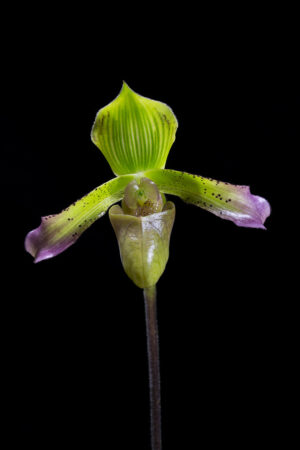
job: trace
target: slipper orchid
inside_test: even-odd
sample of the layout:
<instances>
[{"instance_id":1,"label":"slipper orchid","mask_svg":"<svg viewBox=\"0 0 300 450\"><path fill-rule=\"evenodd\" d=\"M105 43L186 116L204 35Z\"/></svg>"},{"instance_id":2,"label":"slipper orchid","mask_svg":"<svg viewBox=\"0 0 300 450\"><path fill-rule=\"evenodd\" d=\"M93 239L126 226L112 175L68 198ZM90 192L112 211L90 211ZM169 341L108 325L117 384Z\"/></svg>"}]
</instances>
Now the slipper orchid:
<instances>
[{"instance_id":1,"label":"slipper orchid","mask_svg":"<svg viewBox=\"0 0 300 450\"><path fill-rule=\"evenodd\" d=\"M116 99L98 112L91 134L92 140L105 156L116 177L100 186L58 214L42 217L41 225L26 235L25 249L35 258L34 262L39 262L57 255L76 242L82 233L98 219L103 216L109 207L123 199L126 187L132 181L139 183L142 178L148 178L155 183L160 193L176 195L185 201L201 207L224 219L231 220L238 226L245 227L265 228L264 223L270 212L270 205L264 198L251 194L248 186L238 186L187 173L164 168L171 147L174 141L178 123L173 111L166 104L143 97L134 92L124 82L120 93Z\"/></svg>"},{"instance_id":2,"label":"slipper orchid","mask_svg":"<svg viewBox=\"0 0 300 450\"><path fill-rule=\"evenodd\" d=\"M92 129L92 140L104 155L116 177L96 188L88 194L58 214L42 217L41 225L27 234L25 241L25 248L38 262L58 255L76 242L80 235L110 208L109 217L118 241L122 263L125 271L137 286L144 290L149 366L152 450L161 450L160 389L158 338L156 315L156 284L164 270L168 259L170 238L175 216L175 207L172 202L166 201L165 194L175 195L187 202L203 208L224 219L230 220L240 227L265 228L264 223L270 212L269 203L264 198L251 194L248 186L238 186L204 177L165 168L167 157L174 140L178 124L174 113L166 104L143 97L132 91L125 82L117 98L99 111ZM122 200L121 205L111 206Z\"/></svg>"}]
</instances>

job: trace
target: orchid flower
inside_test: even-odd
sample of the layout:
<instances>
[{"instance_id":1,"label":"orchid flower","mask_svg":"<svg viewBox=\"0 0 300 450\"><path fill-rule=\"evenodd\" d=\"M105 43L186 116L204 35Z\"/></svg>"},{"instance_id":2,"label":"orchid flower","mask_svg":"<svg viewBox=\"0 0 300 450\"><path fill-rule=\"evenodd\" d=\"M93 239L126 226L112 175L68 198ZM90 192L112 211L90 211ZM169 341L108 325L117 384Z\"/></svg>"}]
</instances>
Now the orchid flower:
<instances>
[{"instance_id":1,"label":"orchid flower","mask_svg":"<svg viewBox=\"0 0 300 450\"><path fill-rule=\"evenodd\" d=\"M138 95L124 81L120 94L110 103L98 112L92 130L91 137L94 144L100 149L115 175L113 179L99 186L82 198L58 214L42 217L41 225L27 234L25 241L25 249L33 256L36 263L55 256L62 252L75 243L82 233L106 212L114 204L122 200L121 206L113 206L108 213L118 241L122 263L127 274L139 288L144 289L147 325L151 404L152 442L152 450L161 450L160 427L160 412L158 350L155 304L155 287L166 266L169 254L169 242L175 215L175 205L166 199L165 194L176 195L186 202L200 207L226 220L230 220L240 227L265 228L264 223L270 212L270 205L264 198L251 194L249 187L222 182L197 175L165 168L166 161L175 136L178 125L176 117L170 107L163 103Z\"/></svg>"}]
</instances>

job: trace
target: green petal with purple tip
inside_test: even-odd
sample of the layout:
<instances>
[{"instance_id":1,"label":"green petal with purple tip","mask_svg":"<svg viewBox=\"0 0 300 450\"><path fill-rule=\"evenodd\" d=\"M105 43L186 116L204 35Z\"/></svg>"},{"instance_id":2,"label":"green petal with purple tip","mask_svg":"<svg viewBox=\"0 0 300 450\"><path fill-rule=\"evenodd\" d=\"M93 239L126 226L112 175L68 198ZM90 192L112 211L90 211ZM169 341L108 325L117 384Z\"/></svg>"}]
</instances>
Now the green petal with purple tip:
<instances>
[{"instance_id":1,"label":"green petal with purple tip","mask_svg":"<svg viewBox=\"0 0 300 450\"><path fill-rule=\"evenodd\" d=\"M128 175L115 178L98 187L82 198L68 207L58 214L42 217L41 225L27 234L25 241L25 249L34 257L36 262L51 258L59 254L75 243L82 233L104 214L109 207L123 198L125 188L129 182L135 178L131 175Z\"/></svg>"},{"instance_id":2,"label":"green petal with purple tip","mask_svg":"<svg viewBox=\"0 0 300 450\"><path fill-rule=\"evenodd\" d=\"M205 209L222 218L233 221L237 225L243 227L258 228L265 229L264 223L271 211L268 201L262 197L256 195L252 195L248 186L235 185L200 176L168 169L161 170L156 169L144 172L144 176L148 177L155 182L161 192L178 196L185 201Z\"/></svg>"}]
</instances>

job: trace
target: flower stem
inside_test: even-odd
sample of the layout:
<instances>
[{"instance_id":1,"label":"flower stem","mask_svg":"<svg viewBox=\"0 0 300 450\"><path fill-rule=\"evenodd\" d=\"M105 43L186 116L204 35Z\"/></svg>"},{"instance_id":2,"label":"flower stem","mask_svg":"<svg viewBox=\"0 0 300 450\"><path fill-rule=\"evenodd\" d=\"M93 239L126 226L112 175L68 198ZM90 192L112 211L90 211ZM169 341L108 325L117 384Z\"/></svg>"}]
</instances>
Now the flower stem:
<instances>
[{"instance_id":1,"label":"flower stem","mask_svg":"<svg viewBox=\"0 0 300 450\"><path fill-rule=\"evenodd\" d=\"M160 387L159 349L158 328L157 324L156 301L156 286L152 286L144 289L145 311L147 338L148 361L149 375L150 397L151 434L151 438L152 450L162 450L161 435L161 410Z\"/></svg>"}]
</instances>

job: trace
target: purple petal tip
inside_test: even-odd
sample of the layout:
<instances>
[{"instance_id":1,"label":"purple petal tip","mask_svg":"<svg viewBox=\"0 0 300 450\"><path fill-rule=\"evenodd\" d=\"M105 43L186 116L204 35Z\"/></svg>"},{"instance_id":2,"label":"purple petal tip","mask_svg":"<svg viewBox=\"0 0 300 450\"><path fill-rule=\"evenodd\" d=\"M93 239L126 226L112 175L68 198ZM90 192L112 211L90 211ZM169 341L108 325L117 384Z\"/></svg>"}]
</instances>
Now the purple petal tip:
<instances>
[{"instance_id":1,"label":"purple petal tip","mask_svg":"<svg viewBox=\"0 0 300 450\"><path fill-rule=\"evenodd\" d=\"M271 212L270 204L265 198L251 194L249 187L247 188L245 199L245 203L241 209L241 213L237 215L237 217L234 221L236 225L244 227L263 229L265 230L266 228L264 224L266 220L269 216Z\"/></svg>"},{"instance_id":2,"label":"purple petal tip","mask_svg":"<svg viewBox=\"0 0 300 450\"><path fill-rule=\"evenodd\" d=\"M77 236L69 236L71 235L64 236L60 239L56 238L55 233L49 226L51 222L55 216L52 218L42 217L41 225L37 228L31 231L26 235L25 242L25 248L27 252L31 254L35 258L34 263L51 258L57 255L65 250L70 246L77 240Z\"/></svg>"}]
</instances>

